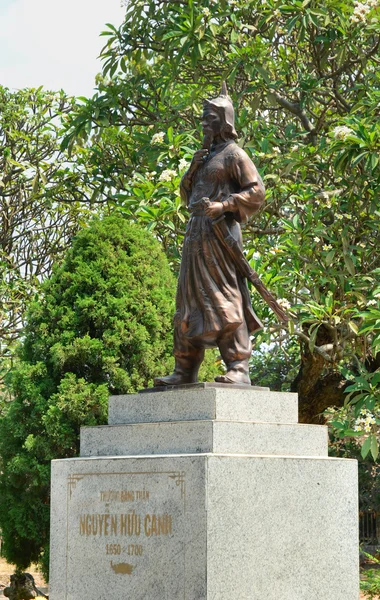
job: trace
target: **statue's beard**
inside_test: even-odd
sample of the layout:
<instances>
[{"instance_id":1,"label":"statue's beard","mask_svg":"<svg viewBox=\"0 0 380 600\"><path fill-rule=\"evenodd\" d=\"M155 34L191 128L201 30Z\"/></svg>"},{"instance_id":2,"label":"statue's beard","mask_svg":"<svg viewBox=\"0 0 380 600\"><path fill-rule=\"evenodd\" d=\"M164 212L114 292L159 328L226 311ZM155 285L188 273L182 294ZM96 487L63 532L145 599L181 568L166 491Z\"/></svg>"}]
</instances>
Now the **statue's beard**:
<instances>
[{"instance_id":1,"label":"statue's beard","mask_svg":"<svg viewBox=\"0 0 380 600\"><path fill-rule=\"evenodd\" d=\"M213 142L213 135L208 133L208 134L205 135L203 139L202 148L205 149L210 150L211 147Z\"/></svg>"}]
</instances>

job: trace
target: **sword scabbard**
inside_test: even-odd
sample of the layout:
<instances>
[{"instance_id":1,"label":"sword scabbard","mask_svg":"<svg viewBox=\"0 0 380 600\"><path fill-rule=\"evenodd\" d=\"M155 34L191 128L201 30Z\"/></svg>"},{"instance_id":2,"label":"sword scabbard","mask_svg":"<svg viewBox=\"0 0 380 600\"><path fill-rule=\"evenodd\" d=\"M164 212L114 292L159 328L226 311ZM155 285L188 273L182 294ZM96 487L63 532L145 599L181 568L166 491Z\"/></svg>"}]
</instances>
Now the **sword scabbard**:
<instances>
[{"instance_id":1,"label":"sword scabbard","mask_svg":"<svg viewBox=\"0 0 380 600\"><path fill-rule=\"evenodd\" d=\"M217 237L227 251L241 275L247 278L254 286L271 309L276 314L280 321L287 323L290 319L285 310L280 306L275 298L272 294L266 287L260 279L258 274L251 266L245 257L239 246L238 242L232 235L225 220L225 216L221 215L216 219L212 221L212 225Z\"/></svg>"}]
</instances>

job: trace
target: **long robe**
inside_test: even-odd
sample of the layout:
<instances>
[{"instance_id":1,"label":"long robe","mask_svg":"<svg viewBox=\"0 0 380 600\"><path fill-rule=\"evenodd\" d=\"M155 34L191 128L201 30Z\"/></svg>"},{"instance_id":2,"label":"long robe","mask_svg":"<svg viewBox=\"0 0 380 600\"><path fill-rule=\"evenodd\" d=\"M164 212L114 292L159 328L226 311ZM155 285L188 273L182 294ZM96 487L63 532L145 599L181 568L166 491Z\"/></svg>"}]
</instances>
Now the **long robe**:
<instances>
[{"instance_id":1,"label":"long robe","mask_svg":"<svg viewBox=\"0 0 380 600\"><path fill-rule=\"evenodd\" d=\"M202 198L207 197L213 202L221 202L228 199L232 211L225 214L230 231L242 248L242 237L239 222L245 223L249 217L259 210L264 200L265 190L261 179L254 165L246 153L232 139L211 149L210 155L191 178L189 173L185 174L181 182L181 196L185 200L191 214L185 235L181 265L177 291L175 324L181 335L186 337L192 344L204 347L213 347L224 334L230 334L245 321L250 334L263 327L252 308L250 297L245 279L237 272L232 260L214 234L210 218L204 212Z\"/></svg>"}]
</instances>

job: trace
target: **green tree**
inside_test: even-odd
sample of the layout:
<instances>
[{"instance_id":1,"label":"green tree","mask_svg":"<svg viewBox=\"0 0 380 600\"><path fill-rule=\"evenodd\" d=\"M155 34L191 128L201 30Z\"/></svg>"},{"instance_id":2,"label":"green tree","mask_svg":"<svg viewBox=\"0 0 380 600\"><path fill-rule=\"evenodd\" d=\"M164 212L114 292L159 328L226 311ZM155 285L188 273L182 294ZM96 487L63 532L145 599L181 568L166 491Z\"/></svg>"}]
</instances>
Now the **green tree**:
<instances>
[{"instance_id":1,"label":"green tree","mask_svg":"<svg viewBox=\"0 0 380 600\"><path fill-rule=\"evenodd\" d=\"M215 96L222 78L227 79L237 110L236 123L242 145L251 153L267 185L267 204L258 219L244 230L247 256L269 287L290 307L294 318L287 331L273 319L267 308L255 301L259 313L269 327L257 337L257 344L269 341L286 349L290 343L299 347L299 369L291 387L299 393L302 421L318 420L328 405L343 405L347 397L346 388L370 377L367 398L353 394L354 409L346 413L351 432L360 418L360 411L367 409L374 419L378 413L379 318L368 319L380 306L379 227L380 76L378 67L379 31L379 9L374 0L344 2L340 0L291 0L285 4L280 0L219 0L181 0L174 2L158 1L127 4L125 22L118 28L111 26L105 31L104 72L98 79L98 93L74 112L64 146L95 142L90 152L98 158L107 139L115 140L114 156L124 156L124 166L113 171L113 185L106 190L120 212L147 225L162 241L172 261L178 260L185 218L177 192L180 175L200 139L199 116L203 97ZM377 442L374 428L370 444L372 455L377 456Z\"/></svg>"},{"instance_id":2,"label":"green tree","mask_svg":"<svg viewBox=\"0 0 380 600\"><path fill-rule=\"evenodd\" d=\"M10 385L14 399L4 409L0 419L0 454L2 462L0 481L0 523L3 539L3 556L23 570L32 562L41 560L46 573L48 566L50 472L50 461L55 458L65 458L79 455L79 426L106 423L108 394L132 393L151 384L153 377L172 367L172 323L175 286L175 281L159 243L142 229L128 223L120 216L94 221L77 235L61 266L54 268L52 276L44 283L38 298L29 307L24 337L18 352L19 360L11 374Z\"/></svg>"},{"instance_id":3,"label":"green tree","mask_svg":"<svg viewBox=\"0 0 380 600\"><path fill-rule=\"evenodd\" d=\"M94 208L91 185L85 168L83 152L73 153L70 160L67 152L60 150L62 123L74 105L74 100L69 98L62 92L56 93L45 91L41 88L12 91L0 86L0 340L0 389L13 355L13 347L22 333L26 305L39 288L41 281L50 275L53 262L59 260L79 227L89 219Z\"/></svg>"}]
</instances>

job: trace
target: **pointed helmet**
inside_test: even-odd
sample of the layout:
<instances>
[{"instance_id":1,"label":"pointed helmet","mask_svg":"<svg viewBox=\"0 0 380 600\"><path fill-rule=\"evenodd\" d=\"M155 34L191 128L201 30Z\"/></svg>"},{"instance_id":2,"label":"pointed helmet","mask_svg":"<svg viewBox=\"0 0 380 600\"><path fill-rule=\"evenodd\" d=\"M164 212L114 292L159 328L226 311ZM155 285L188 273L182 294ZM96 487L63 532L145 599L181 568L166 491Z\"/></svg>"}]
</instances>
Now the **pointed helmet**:
<instances>
[{"instance_id":1,"label":"pointed helmet","mask_svg":"<svg viewBox=\"0 0 380 600\"><path fill-rule=\"evenodd\" d=\"M217 98L210 100L204 100L204 110L207 111L208 109L214 110L218 113L222 120L225 126L225 133L227 133L229 137L238 138L235 128L234 121L234 108L230 96L228 95L226 83L223 81L222 88L220 94Z\"/></svg>"}]
</instances>

